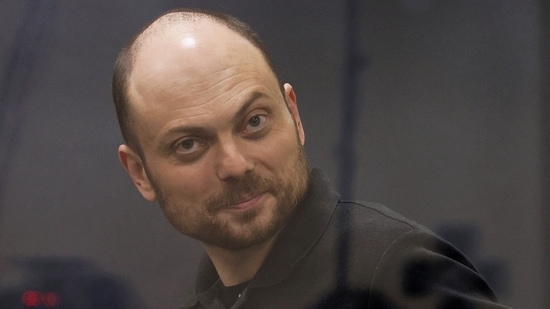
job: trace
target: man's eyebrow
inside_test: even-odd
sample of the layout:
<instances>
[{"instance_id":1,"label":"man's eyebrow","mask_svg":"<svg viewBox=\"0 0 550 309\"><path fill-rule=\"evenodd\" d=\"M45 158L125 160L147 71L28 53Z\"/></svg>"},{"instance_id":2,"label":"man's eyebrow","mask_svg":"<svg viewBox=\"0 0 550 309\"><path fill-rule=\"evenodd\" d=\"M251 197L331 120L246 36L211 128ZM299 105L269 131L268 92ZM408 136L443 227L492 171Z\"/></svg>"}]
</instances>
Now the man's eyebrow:
<instances>
[{"instance_id":1,"label":"man's eyebrow","mask_svg":"<svg viewBox=\"0 0 550 309\"><path fill-rule=\"evenodd\" d=\"M265 94L261 92L255 91L254 91L246 98L244 102L245 102L234 115L233 118L233 122L238 122L246 113L249 107L258 99L262 97L265 97Z\"/></svg>"},{"instance_id":2,"label":"man's eyebrow","mask_svg":"<svg viewBox=\"0 0 550 309\"><path fill-rule=\"evenodd\" d=\"M188 134L196 136L203 136L205 137L211 135L213 133L206 128L198 126L179 126L170 129L165 133L161 139L165 144L171 140L171 136L182 134Z\"/></svg>"},{"instance_id":3,"label":"man's eyebrow","mask_svg":"<svg viewBox=\"0 0 550 309\"><path fill-rule=\"evenodd\" d=\"M198 135L205 136L213 133L206 128L201 126L180 126L169 129L164 135L166 138L174 134L186 133L194 135ZM244 116L251 105L259 98L267 96L264 93L255 91L250 94L245 100L244 103L234 115L232 119L233 122L237 122Z\"/></svg>"}]
</instances>

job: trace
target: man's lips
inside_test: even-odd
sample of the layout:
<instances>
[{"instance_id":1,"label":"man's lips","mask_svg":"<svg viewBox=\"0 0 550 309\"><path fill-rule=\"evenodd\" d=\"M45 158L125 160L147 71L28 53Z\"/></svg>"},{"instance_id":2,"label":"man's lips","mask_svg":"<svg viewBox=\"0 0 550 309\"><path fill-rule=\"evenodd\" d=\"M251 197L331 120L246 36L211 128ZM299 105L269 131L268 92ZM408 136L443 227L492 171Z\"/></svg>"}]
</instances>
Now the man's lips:
<instances>
[{"instance_id":1,"label":"man's lips","mask_svg":"<svg viewBox=\"0 0 550 309\"><path fill-rule=\"evenodd\" d=\"M260 201L261 201L265 194L266 193L261 193L259 194L244 198L240 202L233 204L229 205L226 209L231 210L238 210L240 211L250 209L258 205Z\"/></svg>"}]
</instances>

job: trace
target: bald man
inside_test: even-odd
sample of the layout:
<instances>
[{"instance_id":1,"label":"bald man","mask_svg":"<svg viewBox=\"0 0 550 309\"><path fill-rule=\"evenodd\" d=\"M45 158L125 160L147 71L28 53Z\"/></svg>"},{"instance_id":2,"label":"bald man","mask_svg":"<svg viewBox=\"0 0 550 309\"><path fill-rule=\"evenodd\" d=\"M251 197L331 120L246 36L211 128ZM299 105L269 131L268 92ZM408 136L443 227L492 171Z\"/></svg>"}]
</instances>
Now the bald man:
<instances>
[{"instance_id":1,"label":"bald man","mask_svg":"<svg viewBox=\"0 0 550 309\"><path fill-rule=\"evenodd\" d=\"M205 250L196 281L184 302L183 308L291 308L347 306L353 308L500 308L492 291L470 263L458 251L426 229L377 204L341 202L321 170L308 168L303 148L305 135L292 86L279 81L265 48L257 36L247 25L228 15L183 8L165 14L144 29L120 54L115 65L113 95L120 126L125 142L118 150L120 161L143 197L150 201L158 201L170 223L183 234L198 240ZM351 215L346 242L349 248L343 256L339 250L341 223L337 218L344 211Z\"/></svg>"}]
</instances>

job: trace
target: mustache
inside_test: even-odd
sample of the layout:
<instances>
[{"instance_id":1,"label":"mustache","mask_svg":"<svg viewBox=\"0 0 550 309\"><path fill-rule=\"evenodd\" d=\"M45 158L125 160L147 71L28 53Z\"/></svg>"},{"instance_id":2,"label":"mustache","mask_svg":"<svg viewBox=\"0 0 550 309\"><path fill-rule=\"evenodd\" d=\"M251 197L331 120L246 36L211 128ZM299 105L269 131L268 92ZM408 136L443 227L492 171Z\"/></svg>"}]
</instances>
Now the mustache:
<instances>
[{"instance_id":1,"label":"mustache","mask_svg":"<svg viewBox=\"0 0 550 309\"><path fill-rule=\"evenodd\" d=\"M255 174L249 174L238 180L234 180L227 183L220 193L208 200L206 204L206 209L211 213L215 212L223 208L240 203L258 194L265 192L273 192L273 180L267 179Z\"/></svg>"}]
</instances>

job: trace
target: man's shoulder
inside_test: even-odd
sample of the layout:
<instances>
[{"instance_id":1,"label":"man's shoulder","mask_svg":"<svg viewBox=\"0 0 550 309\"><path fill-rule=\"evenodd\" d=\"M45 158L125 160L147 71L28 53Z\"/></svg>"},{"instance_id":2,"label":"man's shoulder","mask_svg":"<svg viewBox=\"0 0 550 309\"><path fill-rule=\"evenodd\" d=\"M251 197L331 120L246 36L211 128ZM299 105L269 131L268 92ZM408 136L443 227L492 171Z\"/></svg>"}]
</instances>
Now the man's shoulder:
<instances>
[{"instance_id":1,"label":"man's shoulder","mask_svg":"<svg viewBox=\"0 0 550 309\"><path fill-rule=\"evenodd\" d=\"M350 255L355 257L363 266L368 265L373 268L383 259L388 258L388 254L405 255L405 251L416 251L420 248L428 248L432 250L445 242L429 229L414 221L407 218L379 203L355 201L340 201L332 221L332 226L341 231L343 225L346 225L349 245L351 250ZM347 215L346 222L341 221ZM368 256L369 260L364 259Z\"/></svg>"},{"instance_id":2,"label":"man's shoulder","mask_svg":"<svg viewBox=\"0 0 550 309\"><path fill-rule=\"evenodd\" d=\"M380 203L361 201L352 201L340 200L338 203L338 208L335 219L338 220L339 213L346 212L349 214L350 224L355 228L380 231L386 233L390 232L399 233L399 234L411 231L425 232L431 234L431 233L427 228L416 222L403 216Z\"/></svg>"}]
</instances>

